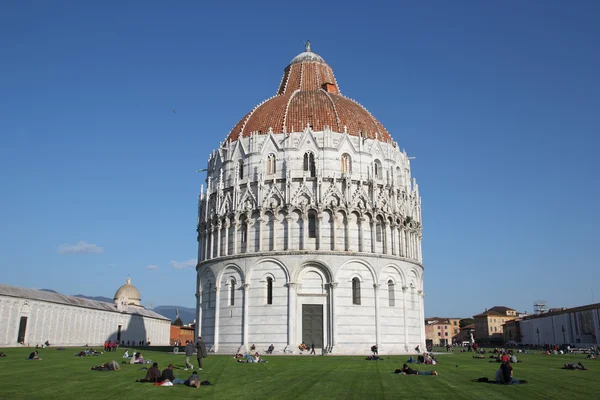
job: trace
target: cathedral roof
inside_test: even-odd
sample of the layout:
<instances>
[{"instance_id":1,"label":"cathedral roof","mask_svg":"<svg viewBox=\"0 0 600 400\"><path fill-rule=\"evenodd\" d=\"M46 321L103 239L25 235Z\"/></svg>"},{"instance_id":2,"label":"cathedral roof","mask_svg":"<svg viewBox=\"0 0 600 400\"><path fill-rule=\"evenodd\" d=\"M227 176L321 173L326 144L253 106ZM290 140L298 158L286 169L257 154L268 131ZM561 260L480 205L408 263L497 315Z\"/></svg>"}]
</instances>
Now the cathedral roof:
<instances>
[{"instance_id":1,"label":"cathedral roof","mask_svg":"<svg viewBox=\"0 0 600 400\"><path fill-rule=\"evenodd\" d=\"M271 128L274 133L302 131L306 126L311 126L314 131L320 131L327 127L336 132L346 132L350 135L377 138L382 141L390 141L391 137L385 128L370 112L357 102L342 95L332 70L322 57L312 51L308 41L305 51L296 56L285 69L276 95L257 106L236 124L228 136L228 140L236 140L240 137L247 137L252 133L267 134Z\"/></svg>"}]
</instances>

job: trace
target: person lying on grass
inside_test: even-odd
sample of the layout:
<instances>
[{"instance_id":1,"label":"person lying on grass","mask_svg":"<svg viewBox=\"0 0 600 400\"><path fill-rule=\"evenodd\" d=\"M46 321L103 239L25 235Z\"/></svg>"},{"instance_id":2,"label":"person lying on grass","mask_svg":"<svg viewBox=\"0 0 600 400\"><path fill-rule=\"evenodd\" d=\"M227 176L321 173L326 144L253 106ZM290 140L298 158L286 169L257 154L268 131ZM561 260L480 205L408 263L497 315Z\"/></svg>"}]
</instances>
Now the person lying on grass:
<instances>
[{"instance_id":1,"label":"person lying on grass","mask_svg":"<svg viewBox=\"0 0 600 400\"><path fill-rule=\"evenodd\" d=\"M109 371L120 370L120 367L118 363L114 360L105 363L101 365L92 367L91 370L98 371Z\"/></svg>"},{"instance_id":2,"label":"person lying on grass","mask_svg":"<svg viewBox=\"0 0 600 400\"><path fill-rule=\"evenodd\" d=\"M579 362L577 363L565 363L561 369L576 370L588 370Z\"/></svg>"},{"instance_id":3,"label":"person lying on grass","mask_svg":"<svg viewBox=\"0 0 600 400\"><path fill-rule=\"evenodd\" d=\"M428 371L421 371L415 370L407 366L407 364L404 364L402 368L402 369L397 370L394 372L399 374L406 375L438 375L437 371L432 370Z\"/></svg>"},{"instance_id":4,"label":"person lying on grass","mask_svg":"<svg viewBox=\"0 0 600 400\"><path fill-rule=\"evenodd\" d=\"M184 383L185 385L190 387L194 387L198 388L200 385L200 379L196 371L194 371L190 376Z\"/></svg>"}]
</instances>

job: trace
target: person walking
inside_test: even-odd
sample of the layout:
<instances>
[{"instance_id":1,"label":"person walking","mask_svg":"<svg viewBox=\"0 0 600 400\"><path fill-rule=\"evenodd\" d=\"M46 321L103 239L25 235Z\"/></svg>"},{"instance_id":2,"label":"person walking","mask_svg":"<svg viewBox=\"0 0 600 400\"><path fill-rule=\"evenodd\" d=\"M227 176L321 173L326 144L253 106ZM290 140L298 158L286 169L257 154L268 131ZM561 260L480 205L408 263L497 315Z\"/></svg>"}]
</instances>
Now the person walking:
<instances>
[{"instance_id":1,"label":"person walking","mask_svg":"<svg viewBox=\"0 0 600 400\"><path fill-rule=\"evenodd\" d=\"M190 362L190 358L191 358L195 350L193 345L191 341L186 341L185 354L186 357L185 362L186 366L185 370L189 369L193 370L193 366Z\"/></svg>"},{"instance_id":2,"label":"person walking","mask_svg":"<svg viewBox=\"0 0 600 400\"><path fill-rule=\"evenodd\" d=\"M196 344L197 357L199 368L199 370L203 370L203 358L207 357L206 347L205 344L200 336L199 335L197 343Z\"/></svg>"},{"instance_id":3,"label":"person walking","mask_svg":"<svg viewBox=\"0 0 600 400\"><path fill-rule=\"evenodd\" d=\"M315 351L315 347L314 340L311 345L311 350L310 354L316 354Z\"/></svg>"}]
</instances>

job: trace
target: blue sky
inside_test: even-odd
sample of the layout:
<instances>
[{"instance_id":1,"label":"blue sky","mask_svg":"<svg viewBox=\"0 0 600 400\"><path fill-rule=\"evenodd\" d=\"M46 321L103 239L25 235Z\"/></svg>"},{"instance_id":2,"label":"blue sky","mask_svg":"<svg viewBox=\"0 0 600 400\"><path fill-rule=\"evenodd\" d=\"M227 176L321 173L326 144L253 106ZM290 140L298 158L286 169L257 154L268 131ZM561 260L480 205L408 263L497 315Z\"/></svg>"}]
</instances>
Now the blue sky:
<instances>
[{"instance_id":1,"label":"blue sky","mask_svg":"<svg viewBox=\"0 0 600 400\"><path fill-rule=\"evenodd\" d=\"M497 304L531 312L534 300L547 300L551 307L584 305L592 302L592 287L598 275L600 172L597 150L600 144L600 2L592 1L343 2L343 6L324 2L157 2L5 1L0 8L0 282L23 287L51 288L63 293L112 296L129 274L147 304L194 306L195 275L196 237L195 231L197 195L204 176L196 173L238 120L261 101L275 94L285 65L311 40L312 48L332 66L343 93L365 104L415 160L412 165L423 199L426 316L469 316Z\"/></svg>"}]
</instances>

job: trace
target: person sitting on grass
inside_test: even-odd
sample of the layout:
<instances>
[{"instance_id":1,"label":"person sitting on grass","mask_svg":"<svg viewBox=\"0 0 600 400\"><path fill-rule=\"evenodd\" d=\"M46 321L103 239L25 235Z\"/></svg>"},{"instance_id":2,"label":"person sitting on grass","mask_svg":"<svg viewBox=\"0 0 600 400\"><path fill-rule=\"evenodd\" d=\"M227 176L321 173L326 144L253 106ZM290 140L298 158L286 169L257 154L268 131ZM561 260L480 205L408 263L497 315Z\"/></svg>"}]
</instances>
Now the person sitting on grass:
<instances>
[{"instance_id":1,"label":"person sitting on grass","mask_svg":"<svg viewBox=\"0 0 600 400\"><path fill-rule=\"evenodd\" d=\"M579 362L575 363L565 363L561 369L576 370L588 370Z\"/></svg>"},{"instance_id":2,"label":"person sitting on grass","mask_svg":"<svg viewBox=\"0 0 600 400\"><path fill-rule=\"evenodd\" d=\"M185 381L184 382L185 385L190 387L194 387L198 388L200 385L200 379L197 373L197 371L194 371L190 377Z\"/></svg>"},{"instance_id":3,"label":"person sitting on grass","mask_svg":"<svg viewBox=\"0 0 600 400\"><path fill-rule=\"evenodd\" d=\"M507 384L520 384L521 382L513 377L513 373L514 371L510 363L511 362L507 362L502 364L500 368L501 370L501 375L502 383Z\"/></svg>"},{"instance_id":4,"label":"person sitting on grass","mask_svg":"<svg viewBox=\"0 0 600 400\"><path fill-rule=\"evenodd\" d=\"M160 380L164 382L168 380L174 384L183 384L185 381L181 379L175 377L174 374L173 370L174 368L173 364L169 364L167 368L168 369L163 370L161 376Z\"/></svg>"},{"instance_id":5,"label":"person sitting on grass","mask_svg":"<svg viewBox=\"0 0 600 400\"><path fill-rule=\"evenodd\" d=\"M131 358L130 363L131 364L144 364L145 362L144 358L143 357L140 352L138 352Z\"/></svg>"},{"instance_id":6,"label":"person sitting on grass","mask_svg":"<svg viewBox=\"0 0 600 400\"><path fill-rule=\"evenodd\" d=\"M161 380L161 372L158 367L158 363L155 362L148 370L148 371L144 379L136 380L136 382L160 382Z\"/></svg>"},{"instance_id":7,"label":"person sitting on grass","mask_svg":"<svg viewBox=\"0 0 600 400\"><path fill-rule=\"evenodd\" d=\"M30 354L28 358L30 360L42 360L39 358L38 351L36 350Z\"/></svg>"},{"instance_id":8,"label":"person sitting on grass","mask_svg":"<svg viewBox=\"0 0 600 400\"><path fill-rule=\"evenodd\" d=\"M371 352L374 354L372 355L377 355L378 353L378 349L377 345L373 345L372 347L371 345Z\"/></svg>"},{"instance_id":9,"label":"person sitting on grass","mask_svg":"<svg viewBox=\"0 0 600 400\"><path fill-rule=\"evenodd\" d=\"M274 346L275 345L271 344L266 352L268 354L272 354L272 353L274 350Z\"/></svg>"},{"instance_id":10,"label":"person sitting on grass","mask_svg":"<svg viewBox=\"0 0 600 400\"><path fill-rule=\"evenodd\" d=\"M402 368L403 369L397 370L394 372L399 374L406 375L434 375L434 376L438 375L437 371L432 370L428 371L421 371L415 370L407 366L407 364L404 364Z\"/></svg>"},{"instance_id":11,"label":"person sitting on grass","mask_svg":"<svg viewBox=\"0 0 600 400\"><path fill-rule=\"evenodd\" d=\"M6 357L6 354L4 352L0 352L0 357Z\"/></svg>"},{"instance_id":12,"label":"person sitting on grass","mask_svg":"<svg viewBox=\"0 0 600 400\"><path fill-rule=\"evenodd\" d=\"M118 363L114 360L105 363L101 365L92 367L91 370L98 371L109 371L120 370L120 367Z\"/></svg>"}]
</instances>

